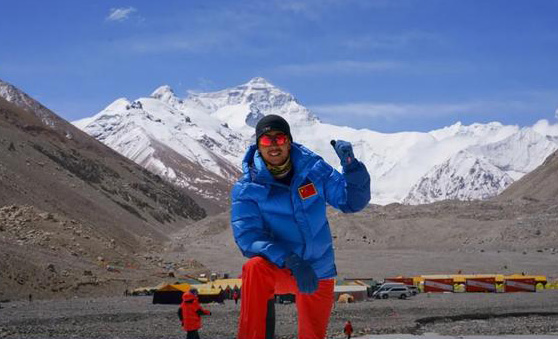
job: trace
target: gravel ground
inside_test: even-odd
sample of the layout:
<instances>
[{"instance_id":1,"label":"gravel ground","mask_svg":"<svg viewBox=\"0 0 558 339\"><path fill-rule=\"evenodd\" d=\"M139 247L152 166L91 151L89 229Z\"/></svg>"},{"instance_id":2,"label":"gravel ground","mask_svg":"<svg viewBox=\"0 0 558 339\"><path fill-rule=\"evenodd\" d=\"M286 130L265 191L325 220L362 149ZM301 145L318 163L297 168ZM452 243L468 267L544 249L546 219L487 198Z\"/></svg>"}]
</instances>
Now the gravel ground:
<instances>
[{"instance_id":1,"label":"gravel ground","mask_svg":"<svg viewBox=\"0 0 558 339\"><path fill-rule=\"evenodd\" d=\"M377 300L348 304L335 304L327 337L342 338L342 327L346 320L351 319L357 336L369 334L412 334L435 333L443 335L501 335L505 334L544 335L558 335L558 290L550 290L536 293L481 294L420 294L408 300ZM177 305L153 305L150 297L111 297L109 298L54 300L20 301L0 304L0 338L118 338L122 339L143 338L186 338L181 329L176 315ZM204 326L200 333L204 338L234 338L240 306L228 301L224 304L210 304L205 306L212 311L212 316L204 317ZM276 306L277 319L276 332L278 338L294 338L296 334L296 313L294 304L277 305Z\"/></svg>"}]
</instances>

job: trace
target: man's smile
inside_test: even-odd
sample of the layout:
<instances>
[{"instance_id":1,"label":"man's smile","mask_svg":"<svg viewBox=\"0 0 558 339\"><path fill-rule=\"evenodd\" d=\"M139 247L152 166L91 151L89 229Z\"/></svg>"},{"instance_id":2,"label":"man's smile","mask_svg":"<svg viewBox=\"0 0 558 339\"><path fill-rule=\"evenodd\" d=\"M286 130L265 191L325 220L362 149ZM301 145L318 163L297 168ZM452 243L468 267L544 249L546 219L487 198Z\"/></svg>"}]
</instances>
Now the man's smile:
<instances>
[{"instance_id":1,"label":"man's smile","mask_svg":"<svg viewBox=\"0 0 558 339\"><path fill-rule=\"evenodd\" d=\"M273 157L280 156L282 153L283 152L279 149L276 149L268 151L268 154Z\"/></svg>"}]
</instances>

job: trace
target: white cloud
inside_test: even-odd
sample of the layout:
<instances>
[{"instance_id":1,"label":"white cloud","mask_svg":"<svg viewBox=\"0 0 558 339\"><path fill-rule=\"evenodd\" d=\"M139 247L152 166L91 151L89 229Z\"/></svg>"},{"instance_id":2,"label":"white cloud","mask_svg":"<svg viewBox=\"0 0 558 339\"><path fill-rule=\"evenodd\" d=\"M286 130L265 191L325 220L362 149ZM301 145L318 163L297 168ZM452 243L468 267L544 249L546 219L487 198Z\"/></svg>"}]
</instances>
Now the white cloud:
<instances>
[{"instance_id":1,"label":"white cloud","mask_svg":"<svg viewBox=\"0 0 558 339\"><path fill-rule=\"evenodd\" d=\"M110 9L110 12L106 19L108 21L123 21L127 20L132 13L138 11L133 7L129 7L127 8L114 8Z\"/></svg>"},{"instance_id":2,"label":"white cloud","mask_svg":"<svg viewBox=\"0 0 558 339\"><path fill-rule=\"evenodd\" d=\"M347 60L339 60L341 61L324 62L305 64L294 64L278 66L275 70L279 74L302 75L329 74L344 74L368 72L372 72L385 71L403 68L404 64L392 61L364 61L366 62Z\"/></svg>"},{"instance_id":3,"label":"white cloud","mask_svg":"<svg viewBox=\"0 0 558 339\"><path fill-rule=\"evenodd\" d=\"M320 14L320 13L336 7L342 7L357 6L361 8L381 8L391 6L393 6L393 1L385 0L275 0L274 2L277 7L281 10L292 13L305 15L311 18L317 18Z\"/></svg>"},{"instance_id":4,"label":"white cloud","mask_svg":"<svg viewBox=\"0 0 558 339\"><path fill-rule=\"evenodd\" d=\"M416 44L434 43L438 45L445 43L441 36L436 34L418 31L409 31L396 34L375 34L371 35L369 34L350 38L342 42L345 47L358 50L375 49L400 49L408 47L409 45Z\"/></svg>"},{"instance_id":5,"label":"white cloud","mask_svg":"<svg viewBox=\"0 0 558 339\"><path fill-rule=\"evenodd\" d=\"M309 107L319 116L340 116L360 118L379 118L389 120L397 118L408 118L412 119L421 118L436 118L454 116L458 115L461 116L485 114L489 116L495 116L517 112L533 111L534 107L533 102L527 101L518 101L506 100L504 101L476 101L456 103L390 103L368 102L351 103L328 105L320 105Z\"/></svg>"},{"instance_id":6,"label":"white cloud","mask_svg":"<svg viewBox=\"0 0 558 339\"><path fill-rule=\"evenodd\" d=\"M544 119L540 120L534 124L532 128L537 132L543 135L558 136L558 124L551 125L548 120Z\"/></svg>"},{"instance_id":7,"label":"white cloud","mask_svg":"<svg viewBox=\"0 0 558 339\"><path fill-rule=\"evenodd\" d=\"M181 52L203 53L223 49L231 50L223 42L235 42L236 37L226 32L206 32L198 34L176 33L171 33L163 35L133 36L126 39L119 40L117 44L115 44L116 48L129 52L151 54Z\"/></svg>"},{"instance_id":8,"label":"white cloud","mask_svg":"<svg viewBox=\"0 0 558 339\"><path fill-rule=\"evenodd\" d=\"M197 86L196 88L192 88L187 90L187 94L192 93L202 93L211 91L215 89L215 82L209 79L205 78L198 78L197 81Z\"/></svg>"},{"instance_id":9,"label":"white cloud","mask_svg":"<svg viewBox=\"0 0 558 339\"><path fill-rule=\"evenodd\" d=\"M313 106L309 108L319 116L350 116L376 118L383 118L387 119L407 117L427 117L444 116L453 114L466 112L474 106L470 104L411 104L389 103L348 103L346 104Z\"/></svg>"},{"instance_id":10,"label":"white cloud","mask_svg":"<svg viewBox=\"0 0 558 339\"><path fill-rule=\"evenodd\" d=\"M309 6L308 2L302 1L290 0L286 0L288 1L279 1L276 3L279 9L296 13L300 13L309 11L310 6Z\"/></svg>"},{"instance_id":11,"label":"white cloud","mask_svg":"<svg viewBox=\"0 0 558 339\"><path fill-rule=\"evenodd\" d=\"M228 54L235 53L249 53L253 54L261 47L251 44L250 37L256 34L261 34L260 24L261 16L255 16L250 12L238 12L226 9L217 9L215 10L192 13L176 12L164 17L154 16L150 19L150 24L169 28L161 31L157 30L150 33L134 34L117 39L111 44L114 49L128 53L152 54L181 52L194 53L224 52Z\"/></svg>"}]
</instances>

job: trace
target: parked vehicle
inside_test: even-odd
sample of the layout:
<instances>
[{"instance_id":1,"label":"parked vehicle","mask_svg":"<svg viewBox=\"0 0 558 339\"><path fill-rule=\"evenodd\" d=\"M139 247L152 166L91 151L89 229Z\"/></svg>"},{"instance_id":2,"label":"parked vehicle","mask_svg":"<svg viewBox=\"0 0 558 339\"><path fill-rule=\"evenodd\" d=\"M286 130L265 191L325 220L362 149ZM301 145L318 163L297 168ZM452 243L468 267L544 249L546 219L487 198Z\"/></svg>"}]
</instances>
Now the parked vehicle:
<instances>
[{"instance_id":1,"label":"parked vehicle","mask_svg":"<svg viewBox=\"0 0 558 339\"><path fill-rule=\"evenodd\" d=\"M378 299L382 299L395 298L405 299L413 295L407 286L403 284L396 286L390 286L382 287L375 292L374 292L373 296Z\"/></svg>"},{"instance_id":2,"label":"parked vehicle","mask_svg":"<svg viewBox=\"0 0 558 339\"><path fill-rule=\"evenodd\" d=\"M407 287L410 291L413 296L418 294L419 292L418 287L413 285L407 285Z\"/></svg>"},{"instance_id":3,"label":"parked vehicle","mask_svg":"<svg viewBox=\"0 0 558 339\"><path fill-rule=\"evenodd\" d=\"M406 285L402 283L390 282L386 282L388 283L384 283L377 285L374 291L375 292L391 287L401 286L405 286Z\"/></svg>"}]
</instances>

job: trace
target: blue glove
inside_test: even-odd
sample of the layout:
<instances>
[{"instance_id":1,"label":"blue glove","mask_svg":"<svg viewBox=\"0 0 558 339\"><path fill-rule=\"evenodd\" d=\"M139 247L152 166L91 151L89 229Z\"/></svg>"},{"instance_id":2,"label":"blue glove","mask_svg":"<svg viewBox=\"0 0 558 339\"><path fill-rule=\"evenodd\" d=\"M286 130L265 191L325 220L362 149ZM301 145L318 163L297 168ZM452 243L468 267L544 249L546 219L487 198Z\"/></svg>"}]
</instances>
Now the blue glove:
<instances>
[{"instance_id":1,"label":"blue glove","mask_svg":"<svg viewBox=\"0 0 558 339\"><path fill-rule=\"evenodd\" d=\"M331 140L331 144L335 150L341 161L341 165L346 168L356 162L355 160L351 143L346 141L340 140L334 141L336 140Z\"/></svg>"},{"instance_id":2,"label":"blue glove","mask_svg":"<svg viewBox=\"0 0 558 339\"><path fill-rule=\"evenodd\" d=\"M286 267L290 269L296 280L298 288L301 293L312 293L316 291L318 287L318 279L313 269L307 262L303 260L297 255L293 253L285 259L285 263Z\"/></svg>"}]
</instances>

